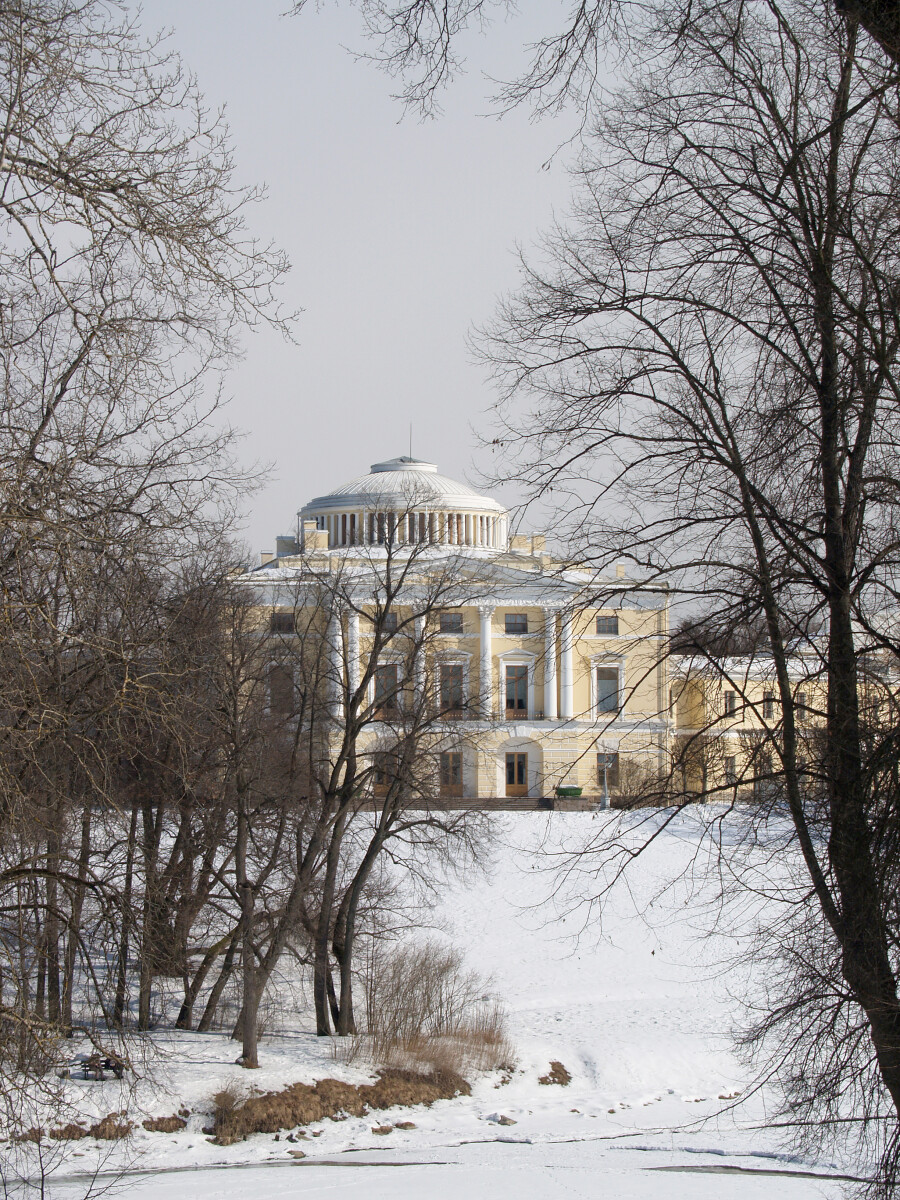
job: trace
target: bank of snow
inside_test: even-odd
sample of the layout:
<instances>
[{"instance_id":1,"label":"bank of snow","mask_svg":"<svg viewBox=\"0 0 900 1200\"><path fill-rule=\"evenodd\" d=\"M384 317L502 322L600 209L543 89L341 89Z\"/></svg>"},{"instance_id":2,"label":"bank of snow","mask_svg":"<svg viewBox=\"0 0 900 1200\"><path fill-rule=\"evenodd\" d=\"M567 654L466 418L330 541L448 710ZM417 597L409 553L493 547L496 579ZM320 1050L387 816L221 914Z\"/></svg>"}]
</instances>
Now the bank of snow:
<instances>
[{"instance_id":1,"label":"bank of snow","mask_svg":"<svg viewBox=\"0 0 900 1200\"><path fill-rule=\"evenodd\" d=\"M304 1171L318 1159L377 1161L387 1153L406 1163L439 1161L444 1149L471 1160L470 1143L504 1147L491 1163L533 1164L534 1189L518 1188L517 1197L556 1195L537 1181L542 1172L548 1188L554 1154L575 1169L582 1160L644 1177L651 1167L680 1168L655 1178L656 1191L616 1184L616 1195L712 1196L704 1166L833 1174L849 1167L828 1163L796 1163L761 1125L767 1096L748 1093L748 1078L731 1050L730 1031L746 981L736 965L746 931L721 925L706 937L718 884L704 884L712 853L689 816L675 822L630 869L628 881L591 913L581 903L597 888L588 871L550 872L561 845L584 839L597 827L590 814L523 814L501 817L492 871L448 884L436 917L473 967L486 976L506 1007L519 1065L510 1080L498 1073L474 1081L472 1095L416 1110L317 1123L299 1143L260 1134L231 1147L216 1147L203 1132L212 1094L229 1083L266 1090L331 1075L358 1083L372 1078L365 1065L339 1065L303 1021L260 1044L261 1070L249 1074L233 1064L237 1046L222 1035L157 1033L158 1061L135 1095L144 1115L167 1115L183 1107L193 1112L184 1132L154 1135L139 1128L128 1144L114 1149L107 1170L118 1164L145 1170L287 1162L289 1150L305 1150ZM122 1107L118 1084L73 1082L89 1117ZM111 1148L84 1141L72 1145L64 1172L82 1171ZM714 1179L715 1195L763 1195L743 1188L774 1177L728 1175ZM573 1077L569 1087L539 1084L551 1061L561 1061ZM372 1129L410 1119L416 1128L378 1136ZM779 1195L788 1181L803 1196L802 1177L779 1176ZM226 1195L252 1194L230 1177ZM161 1175L147 1195L169 1195ZM270 1195L281 1194L273 1175L265 1186ZM390 1195L406 1195L398 1178ZM836 1188L822 1178L814 1188Z\"/></svg>"}]
</instances>

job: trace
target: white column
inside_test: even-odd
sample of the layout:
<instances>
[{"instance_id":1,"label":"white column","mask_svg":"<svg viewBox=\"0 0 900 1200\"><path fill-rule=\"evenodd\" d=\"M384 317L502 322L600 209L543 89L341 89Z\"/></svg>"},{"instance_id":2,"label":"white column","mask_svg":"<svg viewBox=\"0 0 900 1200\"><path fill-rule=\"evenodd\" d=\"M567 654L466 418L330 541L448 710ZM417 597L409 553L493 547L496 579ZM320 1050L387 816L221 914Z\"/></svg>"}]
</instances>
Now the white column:
<instances>
[{"instance_id":1,"label":"white column","mask_svg":"<svg viewBox=\"0 0 900 1200\"><path fill-rule=\"evenodd\" d=\"M425 694L426 680L426 671L424 637L424 616L416 616L414 620L414 633L416 645L414 659L414 683L417 702L421 702Z\"/></svg>"},{"instance_id":2,"label":"white column","mask_svg":"<svg viewBox=\"0 0 900 1200\"><path fill-rule=\"evenodd\" d=\"M334 608L329 615L327 631L327 641L329 657L327 687L329 706L332 717L337 720L342 716L343 675L342 632L340 614Z\"/></svg>"},{"instance_id":3,"label":"white column","mask_svg":"<svg viewBox=\"0 0 900 1200\"><path fill-rule=\"evenodd\" d=\"M493 675L492 656L492 618L494 610L494 605L483 605L479 607L480 621L480 702L485 719L490 719L493 711L493 686L492 679Z\"/></svg>"},{"instance_id":4,"label":"white column","mask_svg":"<svg viewBox=\"0 0 900 1200\"><path fill-rule=\"evenodd\" d=\"M347 645L348 661L347 665L349 692L352 696L359 687L360 679L360 649L359 645L360 623L359 613L352 609L348 615Z\"/></svg>"},{"instance_id":5,"label":"white column","mask_svg":"<svg viewBox=\"0 0 900 1200\"><path fill-rule=\"evenodd\" d=\"M544 617L545 646L544 657L544 715L546 720L557 720L557 678L556 659L557 653L556 610L551 608L544 608Z\"/></svg>"},{"instance_id":6,"label":"white column","mask_svg":"<svg viewBox=\"0 0 900 1200\"><path fill-rule=\"evenodd\" d=\"M561 618L560 689L561 710L560 715L563 720L571 720L574 715L574 684L573 661L572 628L572 613L562 612Z\"/></svg>"}]
</instances>

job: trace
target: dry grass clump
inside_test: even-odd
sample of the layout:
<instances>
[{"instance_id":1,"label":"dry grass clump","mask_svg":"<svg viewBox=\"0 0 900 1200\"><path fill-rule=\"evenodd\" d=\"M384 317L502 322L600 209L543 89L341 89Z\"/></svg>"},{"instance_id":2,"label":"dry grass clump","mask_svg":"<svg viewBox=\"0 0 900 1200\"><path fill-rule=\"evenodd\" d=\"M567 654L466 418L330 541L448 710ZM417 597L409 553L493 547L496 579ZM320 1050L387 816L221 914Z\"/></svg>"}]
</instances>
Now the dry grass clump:
<instances>
[{"instance_id":1,"label":"dry grass clump","mask_svg":"<svg viewBox=\"0 0 900 1200\"><path fill-rule=\"evenodd\" d=\"M572 1077L570 1073L561 1062L555 1060L550 1062L550 1070L546 1075L539 1077L538 1082L542 1085L550 1085L567 1086L571 1083Z\"/></svg>"},{"instance_id":2,"label":"dry grass clump","mask_svg":"<svg viewBox=\"0 0 900 1200\"><path fill-rule=\"evenodd\" d=\"M373 1057L386 1066L404 1069L420 1069L423 1065L434 1071L449 1071L457 1074L511 1067L516 1055L506 1032L505 1015L500 1005L485 995L485 981L471 971L466 971L459 950L431 940L407 947L401 947L372 965L368 982L366 1010Z\"/></svg>"},{"instance_id":3,"label":"dry grass clump","mask_svg":"<svg viewBox=\"0 0 900 1200\"><path fill-rule=\"evenodd\" d=\"M329 1117L362 1116L371 1110L430 1103L460 1095L469 1095L471 1090L464 1078L452 1073L434 1072L428 1075L402 1070L381 1070L375 1083L356 1086L332 1079L319 1080L315 1085L294 1084L280 1092L255 1095L241 1102L215 1108L215 1141L221 1145L231 1144L253 1133L272 1133L307 1125ZM227 1088L229 1102L234 1094Z\"/></svg>"},{"instance_id":4,"label":"dry grass clump","mask_svg":"<svg viewBox=\"0 0 900 1200\"><path fill-rule=\"evenodd\" d=\"M70 1141L79 1140L90 1136L89 1131L85 1128L72 1122L70 1122L65 1125L57 1128L51 1128L49 1132L50 1138L54 1140L63 1140Z\"/></svg>"},{"instance_id":5,"label":"dry grass clump","mask_svg":"<svg viewBox=\"0 0 900 1200\"><path fill-rule=\"evenodd\" d=\"M125 1113L110 1113L89 1128L90 1135L100 1140L120 1140L130 1135L134 1125L125 1118Z\"/></svg>"},{"instance_id":6,"label":"dry grass clump","mask_svg":"<svg viewBox=\"0 0 900 1200\"><path fill-rule=\"evenodd\" d=\"M167 1117L146 1118L142 1122L143 1128L151 1132L168 1133L178 1132L186 1127L186 1120L179 1116L174 1114Z\"/></svg>"}]
</instances>

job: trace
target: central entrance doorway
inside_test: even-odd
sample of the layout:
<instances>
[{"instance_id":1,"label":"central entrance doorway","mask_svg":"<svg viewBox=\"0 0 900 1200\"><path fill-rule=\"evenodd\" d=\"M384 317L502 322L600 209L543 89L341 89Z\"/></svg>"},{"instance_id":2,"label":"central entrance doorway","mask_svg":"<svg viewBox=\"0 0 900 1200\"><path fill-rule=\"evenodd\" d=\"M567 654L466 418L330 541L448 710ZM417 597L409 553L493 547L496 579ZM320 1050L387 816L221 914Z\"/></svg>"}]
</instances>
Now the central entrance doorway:
<instances>
[{"instance_id":1,"label":"central entrance doorway","mask_svg":"<svg viewBox=\"0 0 900 1200\"><path fill-rule=\"evenodd\" d=\"M506 796L526 796L528 791L528 753L515 752L506 754Z\"/></svg>"}]
</instances>

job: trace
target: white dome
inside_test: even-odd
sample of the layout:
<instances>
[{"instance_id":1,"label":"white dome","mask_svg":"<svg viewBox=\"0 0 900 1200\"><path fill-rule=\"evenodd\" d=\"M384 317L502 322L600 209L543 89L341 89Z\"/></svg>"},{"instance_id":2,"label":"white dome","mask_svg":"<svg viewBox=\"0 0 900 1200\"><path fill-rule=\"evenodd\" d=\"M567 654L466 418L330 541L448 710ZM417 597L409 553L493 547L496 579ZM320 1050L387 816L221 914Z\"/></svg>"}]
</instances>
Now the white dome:
<instances>
[{"instance_id":1,"label":"white dome","mask_svg":"<svg viewBox=\"0 0 900 1200\"><path fill-rule=\"evenodd\" d=\"M314 521L318 530L327 530L329 547L362 545L381 546L388 544L436 544L487 550L505 548L508 531L507 512L501 504L466 485L440 474L435 464L405 456L373 464L369 472L306 504L299 514L301 545L307 524Z\"/></svg>"},{"instance_id":2,"label":"white dome","mask_svg":"<svg viewBox=\"0 0 900 1200\"><path fill-rule=\"evenodd\" d=\"M436 464L404 456L371 465L369 473L356 478L325 495L312 499L301 511L301 517L314 516L323 511L344 510L357 504L367 509L375 507L389 511L405 510L412 504L431 510L454 510L505 513L504 507L491 498L481 495L469 486L439 474Z\"/></svg>"}]
</instances>

